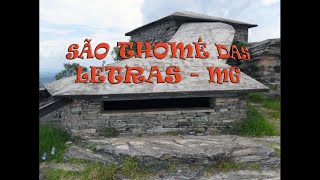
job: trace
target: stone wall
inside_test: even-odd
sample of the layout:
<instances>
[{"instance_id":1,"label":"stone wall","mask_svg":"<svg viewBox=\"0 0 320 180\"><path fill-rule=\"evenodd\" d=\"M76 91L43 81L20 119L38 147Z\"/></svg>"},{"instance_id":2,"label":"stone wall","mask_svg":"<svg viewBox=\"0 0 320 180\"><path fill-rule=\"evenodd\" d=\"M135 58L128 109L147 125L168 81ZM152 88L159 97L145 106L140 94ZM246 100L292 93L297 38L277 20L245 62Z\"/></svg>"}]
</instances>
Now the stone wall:
<instances>
[{"instance_id":1,"label":"stone wall","mask_svg":"<svg viewBox=\"0 0 320 180\"><path fill-rule=\"evenodd\" d=\"M157 42L168 42L173 36L176 32L180 26L181 24L173 20L169 21L154 25L139 31L136 33L131 35L131 39L136 41L147 42L153 42L153 44Z\"/></svg>"},{"instance_id":2,"label":"stone wall","mask_svg":"<svg viewBox=\"0 0 320 180\"><path fill-rule=\"evenodd\" d=\"M51 96L47 90L45 89L39 89L39 101L44 101Z\"/></svg>"},{"instance_id":3,"label":"stone wall","mask_svg":"<svg viewBox=\"0 0 320 180\"><path fill-rule=\"evenodd\" d=\"M167 42L172 38L179 28L181 26L182 22L174 21L176 20L170 20L172 21L168 21L152 26L148 27L139 31L134 34L131 35L131 39L135 41L148 42L153 42L153 44L157 42ZM248 42L248 27L242 26L234 26L235 30L235 34L234 39L236 41L243 41Z\"/></svg>"},{"instance_id":4,"label":"stone wall","mask_svg":"<svg viewBox=\"0 0 320 180\"><path fill-rule=\"evenodd\" d=\"M248 27L238 26L233 26L235 30L234 41L241 41L248 42Z\"/></svg>"},{"instance_id":5,"label":"stone wall","mask_svg":"<svg viewBox=\"0 0 320 180\"><path fill-rule=\"evenodd\" d=\"M103 102L93 102L86 100L75 100L70 104L47 116L44 119L52 117L52 121L56 123L60 122L62 126L66 128L73 136L96 135L100 134L105 128L109 127L114 128L121 135L163 134L173 132L184 134L184 133L195 134L215 134L227 127L231 127L233 122L246 117L246 96L242 95L241 96L209 98L211 108L168 109L146 110L132 111L127 110L121 111L103 111Z\"/></svg>"},{"instance_id":6,"label":"stone wall","mask_svg":"<svg viewBox=\"0 0 320 180\"><path fill-rule=\"evenodd\" d=\"M281 59L280 48L281 42L279 38L277 39L270 39L259 42L254 43L250 43L249 49L251 57L250 61L240 61L239 67L243 72L262 83L270 88L269 92L263 93L270 97L280 97L280 85L281 63Z\"/></svg>"}]
</instances>

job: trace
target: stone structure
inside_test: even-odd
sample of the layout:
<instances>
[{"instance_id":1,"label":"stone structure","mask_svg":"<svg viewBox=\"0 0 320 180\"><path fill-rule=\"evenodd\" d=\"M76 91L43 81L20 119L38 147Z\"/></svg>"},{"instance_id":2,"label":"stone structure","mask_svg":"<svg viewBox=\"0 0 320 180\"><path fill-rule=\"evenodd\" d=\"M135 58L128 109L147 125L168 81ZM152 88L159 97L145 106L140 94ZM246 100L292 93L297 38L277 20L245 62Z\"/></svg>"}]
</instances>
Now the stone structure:
<instances>
[{"instance_id":1,"label":"stone structure","mask_svg":"<svg viewBox=\"0 0 320 180\"><path fill-rule=\"evenodd\" d=\"M281 59L280 48L281 44L280 37L276 39L271 39L265 40L260 42L250 43L249 48L251 57L250 61L240 61L238 67L244 72L257 80L270 88L270 91L263 93L270 97L280 97L280 85L281 63Z\"/></svg>"},{"instance_id":2,"label":"stone structure","mask_svg":"<svg viewBox=\"0 0 320 180\"><path fill-rule=\"evenodd\" d=\"M111 111L105 111L103 101L75 100L70 104L46 116L42 121L51 122L57 124L61 124L65 127L74 135L79 136L97 134L102 134L105 129L110 127L114 128L120 135L161 134L171 132L176 132L182 134L190 133L193 134L199 133L206 134L215 134L226 127L230 127L234 121L246 117L246 96L242 95L238 96L236 94L234 96L226 97L208 98L211 107L206 108L184 108L180 109L176 108L172 109L146 109L142 111L133 110Z\"/></svg>"},{"instance_id":3,"label":"stone structure","mask_svg":"<svg viewBox=\"0 0 320 180\"><path fill-rule=\"evenodd\" d=\"M153 22L147 24L137 28L125 34L127 36L131 36L131 40L146 42L168 42L173 36L177 31L182 24L190 22L222 22L231 25L235 30L234 41L241 41L248 42L248 29L258 25L246 23L238 21L232 20L216 17L200 14L192 12L185 11L183 12L176 12L170 15Z\"/></svg>"},{"instance_id":4,"label":"stone structure","mask_svg":"<svg viewBox=\"0 0 320 180\"><path fill-rule=\"evenodd\" d=\"M46 119L49 115L55 120L61 122L66 129L73 135L91 135L98 134L108 128L113 128L119 133L124 135L129 134L159 134L172 131L184 133L209 133L213 134L224 128L232 126L232 123L245 117L246 113L246 94L250 92L267 91L267 87L245 74L241 73L241 81L237 83L225 82L221 84L208 82L209 78L207 67L218 67L222 69L228 69L231 67L225 63L226 60L217 59L217 49L213 46L209 46L205 49L210 52L210 58L204 59L189 58L185 60L170 57L171 51L165 58L160 60L153 57L146 59L133 58L117 62L110 65L111 66L125 67L126 66L134 67L138 66L144 69L144 76L149 76L151 66L157 65L161 72L162 77L166 77L166 68L170 66L175 66L180 68L180 73L182 77L182 81L176 84L162 83L150 83L144 82L139 84L129 83L109 84L109 82L99 83L75 83L75 77L65 78L45 85L46 88L53 97L58 98L66 98L71 100L70 104L65 106L58 111L53 112L42 119ZM229 49L233 41L235 31L233 27L227 24L211 22L204 22L202 23L186 23L182 24L170 40L176 42L191 43L197 41L200 36L209 44L213 44L216 42L222 43ZM197 73L200 77L192 77L189 73ZM104 71L100 74L105 76L109 73ZM121 71L119 75L125 76L125 71ZM192 53L194 58L195 52Z\"/></svg>"}]
</instances>

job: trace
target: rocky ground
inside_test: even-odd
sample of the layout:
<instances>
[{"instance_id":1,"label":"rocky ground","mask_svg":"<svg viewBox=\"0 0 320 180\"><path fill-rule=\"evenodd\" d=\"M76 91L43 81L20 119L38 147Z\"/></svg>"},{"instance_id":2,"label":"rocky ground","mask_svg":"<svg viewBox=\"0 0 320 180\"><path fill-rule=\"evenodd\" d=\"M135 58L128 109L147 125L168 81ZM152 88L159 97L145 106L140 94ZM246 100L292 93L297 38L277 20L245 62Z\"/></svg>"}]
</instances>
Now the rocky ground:
<instances>
[{"instance_id":1,"label":"rocky ground","mask_svg":"<svg viewBox=\"0 0 320 180\"><path fill-rule=\"evenodd\" d=\"M106 164L113 162L120 164L121 160L125 157L135 157L139 163L152 166L156 169L153 173L143 178L146 179L280 179L280 160L278 152L280 145L280 137L250 138L230 135L208 136L193 136L159 136L137 137L120 137L112 138L86 137L80 140L68 143L67 151L64 156L65 162L61 163L48 163L44 162L40 164L40 179L46 179L46 171L51 168L60 169L67 171L84 171L84 164L74 164L68 162L73 159L92 161L100 161ZM222 160L226 160L233 163L224 164L218 169L213 165ZM115 179L129 179L118 173ZM172 168L166 168L169 161ZM242 168L238 168L240 164Z\"/></svg>"}]
</instances>

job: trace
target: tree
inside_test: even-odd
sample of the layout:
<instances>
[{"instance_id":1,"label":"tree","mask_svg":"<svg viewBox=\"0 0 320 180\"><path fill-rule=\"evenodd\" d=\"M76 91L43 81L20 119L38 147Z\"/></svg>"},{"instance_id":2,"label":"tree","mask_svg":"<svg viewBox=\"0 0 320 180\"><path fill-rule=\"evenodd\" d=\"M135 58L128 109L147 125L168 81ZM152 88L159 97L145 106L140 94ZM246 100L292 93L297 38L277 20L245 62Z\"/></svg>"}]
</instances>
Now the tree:
<instances>
[{"instance_id":1,"label":"tree","mask_svg":"<svg viewBox=\"0 0 320 180\"><path fill-rule=\"evenodd\" d=\"M71 63L73 64L68 63L64 63L64 70L63 70L57 74L55 75L55 79L58 80L63 78L68 77L75 75L76 75L78 65L79 66L81 66L77 63ZM83 67L83 71L81 72L87 72L87 68L85 67Z\"/></svg>"},{"instance_id":2,"label":"tree","mask_svg":"<svg viewBox=\"0 0 320 180\"><path fill-rule=\"evenodd\" d=\"M114 48L113 46L113 49L111 53L112 57L113 57L114 61L118 61L125 60L121 58L119 52L120 52L120 48L119 46L115 46ZM128 41L133 43L132 49L135 53L135 55L137 51L136 48L136 42L133 40L131 39ZM127 45L125 49L126 51L129 50L129 46ZM127 56L128 56L127 52L126 55Z\"/></svg>"}]
</instances>

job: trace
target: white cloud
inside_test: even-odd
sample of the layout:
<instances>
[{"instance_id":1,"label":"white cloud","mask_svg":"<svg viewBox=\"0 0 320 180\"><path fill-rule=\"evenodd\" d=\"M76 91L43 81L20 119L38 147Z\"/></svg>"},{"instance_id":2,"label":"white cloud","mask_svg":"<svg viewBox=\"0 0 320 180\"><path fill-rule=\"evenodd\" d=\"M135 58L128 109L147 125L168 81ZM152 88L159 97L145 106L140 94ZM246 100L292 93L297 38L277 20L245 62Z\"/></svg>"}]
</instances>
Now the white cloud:
<instances>
[{"instance_id":1,"label":"white cloud","mask_svg":"<svg viewBox=\"0 0 320 180\"><path fill-rule=\"evenodd\" d=\"M183 11L187 10L200 13L226 18L232 19L255 24L259 26L249 30L249 41L259 41L270 38L276 38L280 37L280 0L260 0L256 1L246 0L209 0L173 0L163 0L159 1L153 0L92 0L88 1L82 0L40 0L40 69L50 69L62 68L64 62L68 62L65 57L69 44L78 43L82 47L85 38L92 38L92 48L102 42L106 42L110 44L109 54L105 60L108 63L112 63L111 52L117 41L126 41L130 38L123 35L127 32L142 25L168 15L176 11ZM85 66L94 65L100 65L103 61L93 60L80 60L71 61Z\"/></svg>"},{"instance_id":2,"label":"white cloud","mask_svg":"<svg viewBox=\"0 0 320 180\"><path fill-rule=\"evenodd\" d=\"M126 41L130 38L123 35L127 32L137 27L142 25L143 18L140 7L144 0L123 0L119 1L109 0L92 0L88 1L82 0L57 0L53 1L49 0L40 0L40 69L55 69L63 67L63 63L70 62L65 57L69 45L75 43L79 44L81 49L86 38L92 39L91 44L93 48L98 44L102 42L106 42L109 43L110 47L109 53L106 59L106 63L110 63L113 62L111 55L112 48L115 46L117 41ZM101 65L102 61L94 59L78 59L71 61L79 63L84 66L95 65Z\"/></svg>"},{"instance_id":3,"label":"white cloud","mask_svg":"<svg viewBox=\"0 0 320 180\"><path fill-rule=\"evenodd\" d=\"M255 1L249 0L203 0L174 0L176 1L168 0L163 0L159 1L153 0L147 0L142 4L144 23L156 20L163 17L168 15L176 11L183 11L187 10L199 13L220 17L224 18L231 19L254 24L258 24L258 27L250 29L249 34L249 41L258 41L271 38L280 38L280 0L259 0Z\"/></svg>"},{"instance_id":4,"label":"white cloud","mask_svg":"<svg viewBox=\"0 0 320 180\"><path fill-rule=\"evenodd\" d=\"M130 29L142 24L142 14L139 8L144 0L123 0L119 1L109 0L89 0L91 1L83 0L57 0L53 1L49 0L40 0L40 20L51 24L62 25L64 24L69 25L86 25L90 27L94 27L107 28L111 27L116 28Z\"/></svg>"},{"instance_id":5,"label":"white cloud","mask_svg":"<svg viewBox=\"0 0 320 180\"><path fill-rule=\"evenodd\" d=\"M279 0L261 0L261 1L263 5L267 6L278 3L281 1Z\"/></svg>"}]
</instances>

